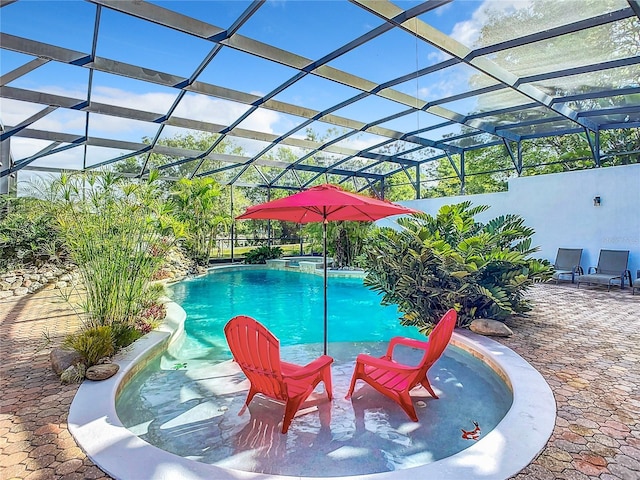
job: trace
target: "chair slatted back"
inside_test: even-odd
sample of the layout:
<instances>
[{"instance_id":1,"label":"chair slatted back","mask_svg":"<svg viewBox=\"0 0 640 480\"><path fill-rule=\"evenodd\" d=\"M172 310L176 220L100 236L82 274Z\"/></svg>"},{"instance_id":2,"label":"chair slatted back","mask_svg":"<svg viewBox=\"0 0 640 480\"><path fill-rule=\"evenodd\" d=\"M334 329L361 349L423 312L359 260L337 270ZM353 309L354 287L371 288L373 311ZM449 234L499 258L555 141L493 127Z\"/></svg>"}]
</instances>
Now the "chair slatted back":
<instances>
[{"instance_id":1,"label":"chair slatted back","mask_svg":"<svg viewBox=\"0 0 640 480\"><path fill-rule=\"evenodd\" d=\"M424 377L431 366L440 358L450 341L457 319L457 313L454 309L450 309L445 314L431 332L428 338L427 347L418 376L420 379Z\"/></svg>"},{"instance_id":2,"label":"chair slatted back","mask_svg":"<svg viewBox=\"0 0 640 480\"><path fill-rule=\"evenodd\" d=\"M253 386L260 392L267 396L282 400L287 400L287 390L282 377L280 359L280 349L279 340L261 324L251 317L245 316L236 316L229 321L224 329L228 344L234 359L238 364Z\"/></svg>"},{"instance_id":3,"label":"chair slatted back","mask_svg":"<svg viewBox=\"0 0 640 480\"><path fill-rule=\"evenodd\" d=\"M627 269L629 252L624 250L601 250L600 252L597 269L597 273L619 275Z\"/></svg>"}]
</instances>

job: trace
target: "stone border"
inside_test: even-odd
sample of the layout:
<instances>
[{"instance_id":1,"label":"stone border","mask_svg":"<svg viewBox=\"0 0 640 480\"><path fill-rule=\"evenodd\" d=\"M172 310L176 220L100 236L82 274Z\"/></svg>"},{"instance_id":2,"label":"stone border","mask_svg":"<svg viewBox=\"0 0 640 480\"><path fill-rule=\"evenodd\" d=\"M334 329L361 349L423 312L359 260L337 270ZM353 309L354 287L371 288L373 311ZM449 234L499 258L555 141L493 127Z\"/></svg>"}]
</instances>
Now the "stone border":
<instances>
[{"instance_id":1,"label":"stone border","mask_svg":"<svg viewBox=\"0 0 640 480\"><path fill-rule=\"evenodd\" d=\"M116 413L115 400L119 392L138 371L182 333L186 314L179 304L168 302L166 321L161 328L144 336L113 359L121 368L114 377L101 382L84 381L71 404L68 420L68 428L78 444L95 464L115 479L136 479L229 480L249 479L256 480L327 480L326 477L297 477L246 472L228 469L187 459L160 449L142 440L123 426ZM467 449L444 459L422 466L410 469L348 477L353 480L402 480L409 474L418 478L436 478L440 480L457 480L463 478L503 480L517 473L528 465L545 446L553 430L556 417L556 406L552 391L540 373L512 350L495 341L468 331L455 331L452 343L486 362L511 386L514 398L512 406L497 427Z\"/></svg>"}]
</instances>

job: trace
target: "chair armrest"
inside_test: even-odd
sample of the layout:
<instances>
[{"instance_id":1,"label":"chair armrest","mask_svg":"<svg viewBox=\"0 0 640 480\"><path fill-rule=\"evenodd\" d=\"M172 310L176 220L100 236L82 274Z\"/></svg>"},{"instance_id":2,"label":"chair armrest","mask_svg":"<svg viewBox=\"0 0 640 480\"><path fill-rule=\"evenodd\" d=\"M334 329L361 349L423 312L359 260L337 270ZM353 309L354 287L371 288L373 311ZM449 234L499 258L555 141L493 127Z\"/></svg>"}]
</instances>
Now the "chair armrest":
<instances>
[{"instance_id":1,"label":"chair armrest","mask_svg":"<svg viewBox=\"0 0 640 480\"><path fill-rule=\"evenodd\" d=\"M316 373L330 365L334 360L333 358L327 355L323 355L310 363L304 366L300 367L296 365L290 364L286 364L289 368L293 368L298 367L294 372L285 374L283 372L283 378L290 378L296 380L304 378Z\"/></svg>"},{"instance_id":2,"label":"chair armrest","mask_svg":"<svg viewBox=\"0 0 640 480\"><path fill-rule=\"evenodd\" d=\"M396 345L402 345L413 348L417 348L425 351L428 347L428 341L424 341L416 340L404 337L393 337L390 341L385 358L391 359L393 351Z\"/></svg>"},{"instance_id":3,"label":"chair armrest","mask_svg":"<svg viewBox=\"0 0 640 480\"><path fill-rule=\"evenodd\" d=\"M583 271L582 267L579 265L578 265L573 268L573 273L577 275L583 275L584 272Z\"/></svg>"},{"instance_id":4,"label":"chair armrest","mask_svg":"<svg viewBox=\"0 0 640 480\"><path fill-rule=\"evenodd\" d=\"M595 273L597 273L597 267L589 267L588 270L588 274Z\"/></svg>"},{"instance_id":5,"label":"chair armrest","mask_svg":"<svg viewBox=\"0 0 640 480\"><path fill-rule=\"evenodd\" d=\"M355 362L370 366L396 372L411 372L416 370L416 366L408 366L400 364L385 358L381 358L375 357L365 354L359 354Z\"/></svg>"}]
</instances>

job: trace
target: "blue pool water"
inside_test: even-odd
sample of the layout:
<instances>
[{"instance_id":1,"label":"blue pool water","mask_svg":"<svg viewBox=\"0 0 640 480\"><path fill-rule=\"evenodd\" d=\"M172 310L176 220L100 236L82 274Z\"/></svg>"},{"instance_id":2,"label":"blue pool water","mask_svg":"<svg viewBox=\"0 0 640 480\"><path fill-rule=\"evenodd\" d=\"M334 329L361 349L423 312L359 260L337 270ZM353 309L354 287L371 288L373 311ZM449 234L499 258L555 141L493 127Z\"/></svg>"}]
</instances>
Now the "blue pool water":
<instances>
[{"instance_id":1,"label":"blue pool water","mask_svg":"<svg viewBox=\"0 0 640 480\"><path fill-rule=\"evenodd\" d=\"M187 336L180 348L172 350L179 359L207 358L214 359L230 356L223 333L223 327L230 318L237 315L248 315L262 323L278 337L282 346L323 342L323 277L291 271L262 269L261 270L221 271L179 283L170 288L170 297L184 308L187 314L185 329ZM424 339L415 328L400 325L399 319L401 315L395 306L380 306L381 296L363 286L361 278L329 277L328 282L328 342L363 341L382 341L398 335Z\"/></svg>"},{"instance_id":2,"label":"blue pool water","mask_svg":"<svg viewBox=\"0 0 640 480\"><path fill-rule=\"evenodd\" d=\"M416 329L400 326L397 308L380 306L378 295L364 287L360 278L329 278L329 353L335 360L332 366L333 400L327 401L322 384L303 409L304 413L294 419L287 435L280 434L283 406L258 396L252 401L248 410L239 416L248 388L246 379L233 363L224 361L230 358L222 329L230 318L240 314L252 316L266 325L281 340L283 360L303 365L322 353L323 282L320 276L287 271L243 269L239 271L221 271L174 285L169 295L187 311L186 335L142 369L123 389L116 401L116 410L123 425L146 442L182 457L230 469L266 474L320 477L348 476L407 469L437 461L468 448L476 440L463 438L461 430L472 430L477 421L483 436L493 430L510 408L513 397L509 389L493 370L464 350L450 346L429 372L430 381L440 398L435 400L422 388L411 393L420 422L411 422L399 406L360 381L351 400L344 399L358 353L382 356L390 337L400 335L422 338ZM399 352L399 362L416 364L421 356L419 350L407 349Z\"/></svg>"}]
</instances>

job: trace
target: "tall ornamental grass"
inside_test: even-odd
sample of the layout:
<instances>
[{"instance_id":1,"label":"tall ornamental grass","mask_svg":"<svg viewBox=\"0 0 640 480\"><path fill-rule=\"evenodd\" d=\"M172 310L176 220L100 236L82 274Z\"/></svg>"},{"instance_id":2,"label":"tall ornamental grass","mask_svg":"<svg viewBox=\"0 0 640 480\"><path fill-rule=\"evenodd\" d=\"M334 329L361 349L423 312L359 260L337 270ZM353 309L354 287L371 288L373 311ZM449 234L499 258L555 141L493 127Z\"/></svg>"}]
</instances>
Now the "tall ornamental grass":
<instances>
[{"instance_id":1,"label":"tall ornamental grass","mask_svg":"<svg viewBox=\"0 0 640 480\"><path fill-rule=\"evenodd\" d=\"M152 275L160 268L164 255L173 243L170 236L165 235L171 222L153 186L153 182L137 183L108 174L63 176L57 186L63 200L59 205L56 215L61 234L71 257L78 266L86 291L86 302L83 306L88 315L87 327L118 324L134 325L136 316L150 297L149 284Z\"/></svg>"}]
</instances>

